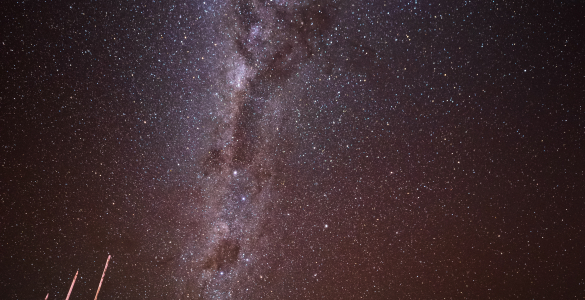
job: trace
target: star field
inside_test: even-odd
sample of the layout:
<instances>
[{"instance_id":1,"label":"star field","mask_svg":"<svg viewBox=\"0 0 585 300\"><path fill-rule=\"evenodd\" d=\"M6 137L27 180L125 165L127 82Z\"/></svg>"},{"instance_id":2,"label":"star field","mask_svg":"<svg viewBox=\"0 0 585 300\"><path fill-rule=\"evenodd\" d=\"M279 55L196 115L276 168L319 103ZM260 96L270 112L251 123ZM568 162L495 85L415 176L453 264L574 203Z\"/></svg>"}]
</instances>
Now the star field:
<instances>
[{"instance_id":1,"label":"star field","mask_svg":"<svg viewBox=\"0 0 585 300\"><path fill-rule=\"evenodd\" d=\"M579 298L585 296L583 223L585 174L583 168L584 113L583 2L558 0L550 3L446 1L299 1L269 0L126 2L116 4L88 1L48 3L15 1L3 10L0 112L0 270L0 299L65 299L76 271L80 270L70 299L94 298L108 254L112 255L98 299L442 299Z\"/></svg>"}]
</instances>

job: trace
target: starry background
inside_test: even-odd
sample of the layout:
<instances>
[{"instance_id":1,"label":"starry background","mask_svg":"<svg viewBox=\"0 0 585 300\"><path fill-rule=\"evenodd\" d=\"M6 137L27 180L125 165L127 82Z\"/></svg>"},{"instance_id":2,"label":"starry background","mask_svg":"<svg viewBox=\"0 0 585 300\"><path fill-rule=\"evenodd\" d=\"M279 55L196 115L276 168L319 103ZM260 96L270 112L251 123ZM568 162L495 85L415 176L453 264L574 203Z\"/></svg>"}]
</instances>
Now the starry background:
<instances>
[{"instance_id":1,"label":"starry background","mask_svg":"<svg viewBox=\"0 0 585 300\"><path fill-rule=\"evenodd\" d=\"M467 1L273 1L133 1L114 3L100 1L16 2L4 6L2 14L0 117L0 293L2 299L66 298L74 273L80 271L70 299L93 298L108 254L112 255L99 299L261 299L422 299L585 298L584 184L585 178L583 150L585 134L583 40L585 9L582 1L493 1L486 3ZM255 161L269 161L261 192L243 208L231 204L216 191L230 176L222 172L237 164L238 148ZM230 228L243 227L244 236L231 235L231 247L202 241L218 217ZM245 97L264 100L278 109L253 110L264 117L230 107ZM233 137L245 141L226 145L236 152L234 163L224 162L228 152L217 147L226 137L225 120L232 121ZM236 75L244 82L242 92L230 98L226 91ZM195 263L201 257L215 257L211 267ZM235 220L213 212L213 206L236 215ZM244 172L241 178L259 184L259 179ZM278 49L276 39L294 41ZM248 67L248 76L238 72L237 65ZM264 6L280 17L270 20ZM243 258L250 253L256 258L249 263ZM278 65L270 65L270 60L283 58Z\"/></svg>"}]
</instances>

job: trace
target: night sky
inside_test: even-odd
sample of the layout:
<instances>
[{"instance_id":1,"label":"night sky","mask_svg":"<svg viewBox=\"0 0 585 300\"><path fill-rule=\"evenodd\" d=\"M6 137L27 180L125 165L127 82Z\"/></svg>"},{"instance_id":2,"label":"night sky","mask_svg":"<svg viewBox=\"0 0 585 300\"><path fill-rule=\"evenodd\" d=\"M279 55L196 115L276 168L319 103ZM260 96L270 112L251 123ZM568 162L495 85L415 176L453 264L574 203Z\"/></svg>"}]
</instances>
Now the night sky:
<instances>
[{"instance_id":1,"label":"night sky","mask_svg":"<svg viewBox=\"0 0 585 300\"><path fill-rule=\"evenodd\" d=\"M14 1L1 7L0 81L0 299L65 299L76 271L80 271L70 299L94 299L108 254L112 256L98 299L578 299L585 297L585 38L585 10L583 1L444 1L412 0L366 1L325 0L87 1Z\"/></svg>"}]
</instances>

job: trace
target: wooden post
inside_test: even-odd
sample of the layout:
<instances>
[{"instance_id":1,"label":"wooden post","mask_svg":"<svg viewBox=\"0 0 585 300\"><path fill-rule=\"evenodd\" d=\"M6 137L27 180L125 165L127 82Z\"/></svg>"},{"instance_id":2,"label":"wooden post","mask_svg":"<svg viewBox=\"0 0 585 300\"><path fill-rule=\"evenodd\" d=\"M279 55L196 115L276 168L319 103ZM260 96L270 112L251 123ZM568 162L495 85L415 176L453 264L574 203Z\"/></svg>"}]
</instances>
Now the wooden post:
<instances>
[{"instance_id":1,"label":"wooden post","mask_svg":"<svg viewBox=\"0 0 585 300\"><path fill-rule=\"evenodd\" d=\"M72 291L74 285L77 277L78 275L78 269L77 271L72 282L70 289L67 296L66 300L68 300Z\"/></svg>"},{"instance_id":2,"label":"wooden post","mask_svg":"<svg viewBox=\"0 0 585 300\"><path fill-rule=\"evenodd\" d=\"M103 272L98 288L94 300L97 300L98 295L101 288L102 283L104 279L107 268L111 257L111 255L109 255Z\"/></svg>"}]
</instances>

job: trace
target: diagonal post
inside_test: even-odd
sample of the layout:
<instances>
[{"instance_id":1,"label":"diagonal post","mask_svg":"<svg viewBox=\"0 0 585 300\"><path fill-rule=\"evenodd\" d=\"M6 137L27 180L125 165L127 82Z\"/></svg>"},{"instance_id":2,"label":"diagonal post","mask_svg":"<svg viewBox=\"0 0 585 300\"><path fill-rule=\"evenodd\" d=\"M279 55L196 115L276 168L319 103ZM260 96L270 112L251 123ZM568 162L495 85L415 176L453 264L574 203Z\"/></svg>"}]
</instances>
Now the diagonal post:
<instances>
[{"instance_id":1,"label":"diagonal post","mask_svg":"<svg viewBox=\"0 0 585 300\"><path fill-rule=\"evenodd\" d=\"M106 263L105 266L100 282L94 300L97 300L98 295L101 288L102 283L104 279L107 268L111 257L111 255L109 255Z\"/></svg>"},{"instance_id":2,"label":"diagonal post","mask_svg":"<svg viewBox=\"0 0 585 300\"><path fill-rule=\"evenodd\" d=\"M74 285L77 277L78 275L78 269L77 271L72 282L70 289L67 296L66 300L68 300L70 296Z\"/></svg>"}]
</instances>

